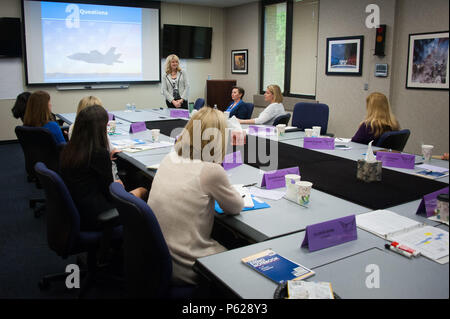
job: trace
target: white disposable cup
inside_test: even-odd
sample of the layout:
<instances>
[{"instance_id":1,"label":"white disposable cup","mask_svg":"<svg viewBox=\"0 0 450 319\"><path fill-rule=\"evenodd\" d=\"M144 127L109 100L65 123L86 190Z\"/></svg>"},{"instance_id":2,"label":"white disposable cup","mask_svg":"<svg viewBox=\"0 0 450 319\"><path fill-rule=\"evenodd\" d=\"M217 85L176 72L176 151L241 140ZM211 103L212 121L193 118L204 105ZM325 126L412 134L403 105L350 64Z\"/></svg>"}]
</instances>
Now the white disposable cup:
<instances>
[{"instance_id":1,"label":"white disposable cup","mask_svg":"<svg viewBox=\"0 0 450 319\"><path fill-rule=\"evenodd\" d=\"M313 132L312 136L314 137L318 137L320 136L321 128L320 126L313 126L312 128Z\"/></svg>"},{"instance_id":2,"label":"white disposable cup","mask_svg":"<svg viewBox=\"0 0 450 319\"><path fill-rule=\"evenodd\" d=\"M152 129L151 132L152 136L152 140L153 142L157 142L159 139L160 129Z\"/></svg>"},{"instance_id":3,"label":"white disposable cup","mask_svg":"<svg viewBox=\"0 0 450 319\"><path fill-rule=\"evenodd\" d=\"M291 200L296 201L297 199L296 183L300 181L301 177L300 175L294 174L287 174L286 176L285 174L286 190L286 197Z\"/></svg>"},{"instance_id":4,"label":"white disposable cup","mask_svg":"<svg viewBox=\"0 0 450 319\"><path fill-rule=\"evenodd\" d=\"M423 157L426 162L429 162L431 159L432 151L434 147L433 145L422 145L422 151Z\"/></svg>"},{"instance_id":5,"label":"white disposable cup","mask_svg":"<svg viewBox=\"0 0 450 319\"><path fill-rule=\"evenodd\" d=\"M116 122L113 120L109 121L108 120L107 127L107 132L110 134L115 133L116 127Z\"/></svg>"},{"instance_id":6,"label":"white disposable cup","mask_svg":"<svg viewBox=\"0 0 450 319\"><path fill-rule=\"evenodd\" d=\"M225 111L223 112L226 118L228 119L230 115L230 112L229 111Z\"/></svg>"},{"instance_id":7,"label":"white disposable cup","mask_svg":"<svg viewBox=\"0 0 450 319\"><path fill-rule=\"evenodd\" d=\"M284 124L279 124L276 126L277 130L277 134L280 136L284 136L285 134L286 125Z\"/></svg>"},{"instance_id":8,"label":"white disposable cup","mask_svg":"<svg viewBox=\"0 0 450 319\"><path fill-rule=\"evenodd\" d=\"M312 137L313 135L313 129L307 129L303 130L305 131L305 137Z\"/></svg>"},{"instance_id":9,"label":"white disposable cup","mask_svg":"<svg viewBox=\"0 0 450 319\"><path fill-rule=\"evenodd\" d=\"M306 206L309 204L311 191L313 183L306 181L300 181L295 184L298 189L297 198L298 203L301 205Z\"/></svg>"}]
</instances>

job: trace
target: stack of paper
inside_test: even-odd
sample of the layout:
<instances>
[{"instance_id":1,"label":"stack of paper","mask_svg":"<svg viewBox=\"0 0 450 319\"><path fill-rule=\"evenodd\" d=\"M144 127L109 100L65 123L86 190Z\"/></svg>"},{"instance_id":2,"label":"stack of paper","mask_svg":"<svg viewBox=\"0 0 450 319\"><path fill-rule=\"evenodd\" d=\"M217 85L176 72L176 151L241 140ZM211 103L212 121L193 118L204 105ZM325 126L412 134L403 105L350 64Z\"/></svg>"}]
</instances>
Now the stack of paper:
<instances>
[{"instance_id":1,"label":"stack of paper","mask_svg":"<svg viewBox=\"0 0 450 319\"><path fill-rule=\"evenodd\" d=\"M243 184L235 184L237 185L233 185L233 186L239 193L242 197L244 201L244 207L253 207L254 205L251 195L247 187L243 187Z\"/></svg>"},{"instance_id":2,"label":"stack of paper","mask_svg":"<svg viewBox=\"0 0 450 319\"><path fill-rule=\"evenodd\" d=\"M422 255L439 263L447 263L449 259L449 237L447 231L420 223L387 210L379 210L355 216L358 227L390 241L394 241L418 251Z\"/></svg>"},{"instance_id":3,"label":"stack of paper","mask_svg":"<svg viewBox=\"0 0 450 319\"><path fill-rule=\"evenodd\" d=\"M410 229L416 227L420 227L422 224L409 218L399 215L391 211L385 210L378 210L370 212L364 214L356 215L356 221L358 227L374 234L378 236L386 239L388 236L403 230Z\"/></svg>"}]
</instances>

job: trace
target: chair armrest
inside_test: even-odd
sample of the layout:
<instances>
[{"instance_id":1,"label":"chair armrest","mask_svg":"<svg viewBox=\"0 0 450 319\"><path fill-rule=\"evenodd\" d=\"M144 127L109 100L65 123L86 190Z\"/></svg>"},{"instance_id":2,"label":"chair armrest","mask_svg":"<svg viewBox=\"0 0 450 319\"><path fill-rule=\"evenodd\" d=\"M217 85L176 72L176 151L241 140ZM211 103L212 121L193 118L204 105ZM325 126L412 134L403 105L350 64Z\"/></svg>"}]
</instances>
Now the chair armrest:
<instances>
[{"instance_id":1,"label":"chair armrest","mask_svg":"<svg viewBox=\"0 0 450 319\"><path fill-rule=\"evenodd\" d=\"M112 210L105 211L98 215L97 219L101 225L108 226L110 225L113 226L119 225L120 223L118 211L115 209L110 209Z\"/></svg>"}]
</instances>

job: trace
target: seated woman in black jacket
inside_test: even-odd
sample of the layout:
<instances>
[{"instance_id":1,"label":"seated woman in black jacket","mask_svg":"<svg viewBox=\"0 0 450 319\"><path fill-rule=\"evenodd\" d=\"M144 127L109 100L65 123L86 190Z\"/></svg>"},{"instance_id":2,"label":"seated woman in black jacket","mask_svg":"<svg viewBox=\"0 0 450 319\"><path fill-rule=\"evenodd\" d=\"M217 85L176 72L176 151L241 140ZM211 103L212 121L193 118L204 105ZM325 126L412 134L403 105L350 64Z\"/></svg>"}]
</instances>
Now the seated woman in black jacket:
<instances>
[{"instance_id":1,"label":"seated woman in black jacket","mask_svg":"<svg viewBox=\"0 0 450 319\"><path fill-rule=\"evenodd\" d=\"M233 87L232 90L231 96L233 101L230 105L226 110L226 112L230 112L229 117L230 118L234 116L239 119L248 119L248 107L247 105L242 99L245 93L244 89L240 87Z\"/></svg>"},{"instance_id":2,"label":"seated woman in black jacket","mask_svg":"<svg viewBox=\"0 0 450 319\"><path fill-rule=\"evenodd\" d=\"M112 165L108 148L107 129L108 115L105 109L98 105L93 105L82 110L77 116L71 138L61 153L61 175L69 190L76 206L80 214L80 228L85 231L94 230L100 230L101 226L97 220L98 215L103 212L115 208L109 190L109 185L113 182ZM145 188L139 187L129 193L146 200L148 192Z\"/></svg>"}]
</instances>

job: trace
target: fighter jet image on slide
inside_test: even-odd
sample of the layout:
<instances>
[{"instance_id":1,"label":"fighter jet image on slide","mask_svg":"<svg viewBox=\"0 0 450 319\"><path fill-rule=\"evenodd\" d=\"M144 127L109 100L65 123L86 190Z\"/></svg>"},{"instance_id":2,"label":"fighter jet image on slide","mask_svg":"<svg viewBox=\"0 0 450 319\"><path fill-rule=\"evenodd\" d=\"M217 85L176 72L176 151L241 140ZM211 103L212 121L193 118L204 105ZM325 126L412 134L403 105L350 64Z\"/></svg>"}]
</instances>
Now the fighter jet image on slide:
<instances>
[{"instance_id":1,"label":"fighter jet image on slide","mask_svg":"<svg viewBox=\"0 0 450 319\"><path fill-rule=\"evenodd\" d=\"M67 57L74 60L88 62L86 63L101 64L112 65L115 63L122 63L124 62L118 60L121 55L122 54L114 54L114 52L116 48L115 47L111 47L105 54L101 54L98 50L93 50L88 53L80 53L82 52L72 54Z\"/></svg>"}]
</instances>

